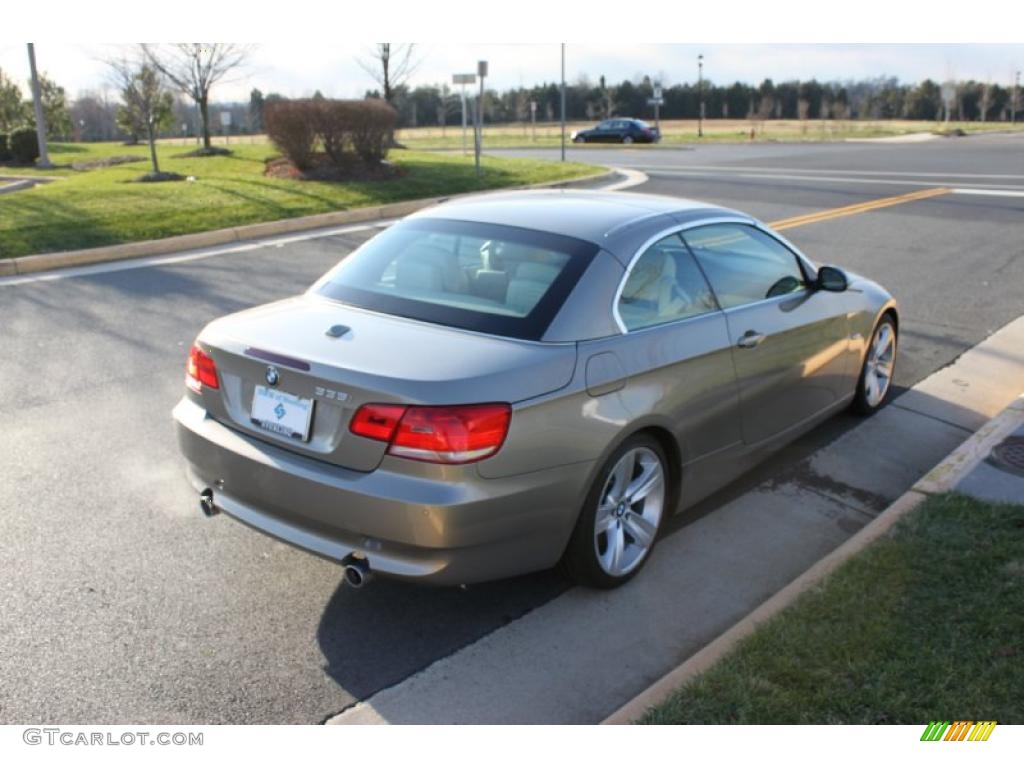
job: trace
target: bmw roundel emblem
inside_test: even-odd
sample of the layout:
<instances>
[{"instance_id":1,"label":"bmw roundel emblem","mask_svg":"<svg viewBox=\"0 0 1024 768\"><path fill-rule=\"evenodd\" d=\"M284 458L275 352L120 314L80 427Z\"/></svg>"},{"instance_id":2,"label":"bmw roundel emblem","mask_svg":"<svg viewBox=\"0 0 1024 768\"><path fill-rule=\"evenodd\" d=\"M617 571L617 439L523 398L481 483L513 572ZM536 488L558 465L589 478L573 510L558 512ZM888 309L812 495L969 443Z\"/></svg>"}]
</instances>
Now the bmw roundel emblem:
<instances>
[{"instance_id":1,"label":"bmw roundel emblem","mask_svg":"<svg viewBox=\"0 0 1024 768\"><path fill-rule=\"evenodd\" d=\"M269 366L266 371L265 378L268 385L274 386L278 383L279 379L279 373L277 369L273 366Z\"/></svg>"}]
</instances>

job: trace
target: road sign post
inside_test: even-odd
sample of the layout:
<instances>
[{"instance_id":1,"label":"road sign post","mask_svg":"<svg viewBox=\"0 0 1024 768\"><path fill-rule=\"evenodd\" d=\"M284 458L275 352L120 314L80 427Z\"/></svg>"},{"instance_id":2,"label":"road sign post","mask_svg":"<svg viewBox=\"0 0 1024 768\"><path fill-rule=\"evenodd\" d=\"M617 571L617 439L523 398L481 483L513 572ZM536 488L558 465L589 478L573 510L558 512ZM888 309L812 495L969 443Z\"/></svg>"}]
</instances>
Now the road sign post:
<instances>
[{"instance_id":1,"label":"road sign post","mask_svg":"<svg viewBox=\"0 0 1024 768\"><path fill-rule=\"evenodd\" d=\"M478 61L477 74L479 81L479 93L477 101L476 116L475 145L475 163L476 173L479 178L482 170L480 166L482 147L482 133L484 101L484 81L488 73L488 61Z\"/></svg>"},{"instance_id":2,"label":"road sign post","mask_svg":"<svg viewBox=\"0 0 1024 768\"><path fill-rule=\"evenodd\" d=\"M648 99L648 104L654 106L655 122L655 126L660 136L660 107L664 104L662 88L660 84L655 84L653 88L653 98Z\"/></svg>"},{"instance_id":3,"label":"road sign post","mask_svg":"<svg viewBox=\"0 0 1024 768\"><path fill-rule=\"evenodd\" d=\"M531 127L531 131L532 141L536 142L536 120L537 102L532 100L530 103Z\"/></svg>"},{"instance_id":4,"label":"road sign post","mask_svg":"<svg viewBox=\"0 0 1024 768\"><path fill-rule=\"evenodd\" d=\"M225 138L225 144L229 144L229 138L228 136L231 123L231 113L228 111L222 111L220 116L221 118L221 123Z\"/></svg>"},{"instance_id":5,"label":"road sign post","mask_svg":"<svg viewBox=\"0 0 1024 768\"><path fill-rule=\"evenodd\" d=\"M453 74L453 84L460 86L461 94L462 139L462 144L463 156L467 151L467 110L466 85L473 85L476 81L476 75L473 73L462 73L460 74Z\"/></svg>"}]
</instances>

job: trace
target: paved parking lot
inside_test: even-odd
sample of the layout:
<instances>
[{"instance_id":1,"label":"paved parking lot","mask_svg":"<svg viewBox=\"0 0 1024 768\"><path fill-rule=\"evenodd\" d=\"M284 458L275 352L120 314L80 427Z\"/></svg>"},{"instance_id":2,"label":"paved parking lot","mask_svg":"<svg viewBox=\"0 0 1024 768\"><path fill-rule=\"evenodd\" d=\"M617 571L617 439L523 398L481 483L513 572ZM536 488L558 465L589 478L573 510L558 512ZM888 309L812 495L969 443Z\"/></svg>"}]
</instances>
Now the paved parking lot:
<instances>
[{"instance_id":1,"label":"paved parking lot","mask_svg":"<svg viewBox=\"0 0 1024 768\"><path fill-rule=\"evenodd\" d=\"M1 281L0 405L5 451L0 467L0 722L318 722L397 683L547 604L569 587L550 573L459 590L438 590L379 581L359 593L343 588L338 567L278 544L223 517L205 521L181 473L168 414L180 395L185 352L201 325L220 314L299 292L374 231L360 227L340 234L142 268L102 271L54 280ZM885 144L716 146L694 150L574 149L571 156L644 170L651 180L635 189L710 200L772 221L924 189L987 190L998 194L950 193L789 228L785 234L816 260L837 263L881 281L900 299L903 314L898 386L911 387L1021 314L1024 264L1024 140L994 136L906 145ZM773 478L783 485L790 479L840 501L834 526L814 546L832 547L905 489L907 468L835 466L841 441L860 422L839 416L677 522L671 540L703 542L724 556L702 561L705 567L736 567L728 539L708 535L708 521L733 521L736 501ZM868 457L906 417L894 411L863 450ZM935 452L967 432L953 422L933 435ZM801 501L783 492L762 497L764 509L793 508ZM663 557L632 588L677 570ZM778 578L785 577L786 532L775 541ZM728 594L720 583L705 594L722 604ZM572 601L593 604L597 596L573 589ZM714 617L717 623L744 608L738 603ZM750 595L774 589L770 579ZM694 644L704 635L691 626Z\"/></svg>"}]
</instances>

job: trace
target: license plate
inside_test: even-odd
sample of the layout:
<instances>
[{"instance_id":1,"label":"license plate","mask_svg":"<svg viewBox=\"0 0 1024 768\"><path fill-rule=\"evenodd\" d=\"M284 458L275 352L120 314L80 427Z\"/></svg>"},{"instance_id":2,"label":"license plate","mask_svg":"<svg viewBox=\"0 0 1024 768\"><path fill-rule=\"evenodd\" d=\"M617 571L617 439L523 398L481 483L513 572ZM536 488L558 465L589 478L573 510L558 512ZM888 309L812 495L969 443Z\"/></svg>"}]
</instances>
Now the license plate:
<instances>
[{"instance_id":1,"label":"license plate","mask_svg":"<svg viewBox=\"0 0 1024 768\"><path fill-rule=\"evenodd\" d=\"M251 414L251 419L253 423L265 430L303 441L307 441L313 408L313 400L303 398L278 390L256 385L254 393Z\"/></svg>"}]
</instances>

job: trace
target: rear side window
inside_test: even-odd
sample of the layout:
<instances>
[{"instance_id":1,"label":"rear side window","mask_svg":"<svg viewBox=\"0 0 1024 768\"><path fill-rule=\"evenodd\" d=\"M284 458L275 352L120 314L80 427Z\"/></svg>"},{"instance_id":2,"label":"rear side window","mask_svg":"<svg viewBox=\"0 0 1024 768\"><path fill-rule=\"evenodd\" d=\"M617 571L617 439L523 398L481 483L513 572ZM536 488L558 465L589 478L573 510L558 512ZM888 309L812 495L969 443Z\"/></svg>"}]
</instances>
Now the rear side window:
<instances>
[{"instance_id":1,"label":"rear side window","mask_svg":"<svg viewBox=\"0 0 1024 768\"><path fill-rule=\"evenodd\" d=\"M425 218L402 221L374 238L342 262L317 285L318 292L358 307L454 327L525 339L539 340L596 252L598 246L572 238L513 227L448 220Z\"/></svg>"},{"instance_id":2,"label":"rear side window","mask_svg":"<svg viewBox=\"0 0 1024 768\"><path fill-rule=\"evenodd\" d=\"M707 282L678 235L671 235L651 246L635 262L622 290L617 307L619 316L628 331L636 330L714 311L717 307Z\"/></svg>"},{"instance_id":3,"label":"rear side window","mask_svg":"<svg viewBox=\"0 0 1024 768\"><path fill-rule=\"evenodd\" d=\"M720 305L725 309L803 290L806 286L805 277L794 253L770 236L751 226L740 224L713 224L685 231L682 236L699 263L711 286Z\"/></svg>"}]
</instances>

